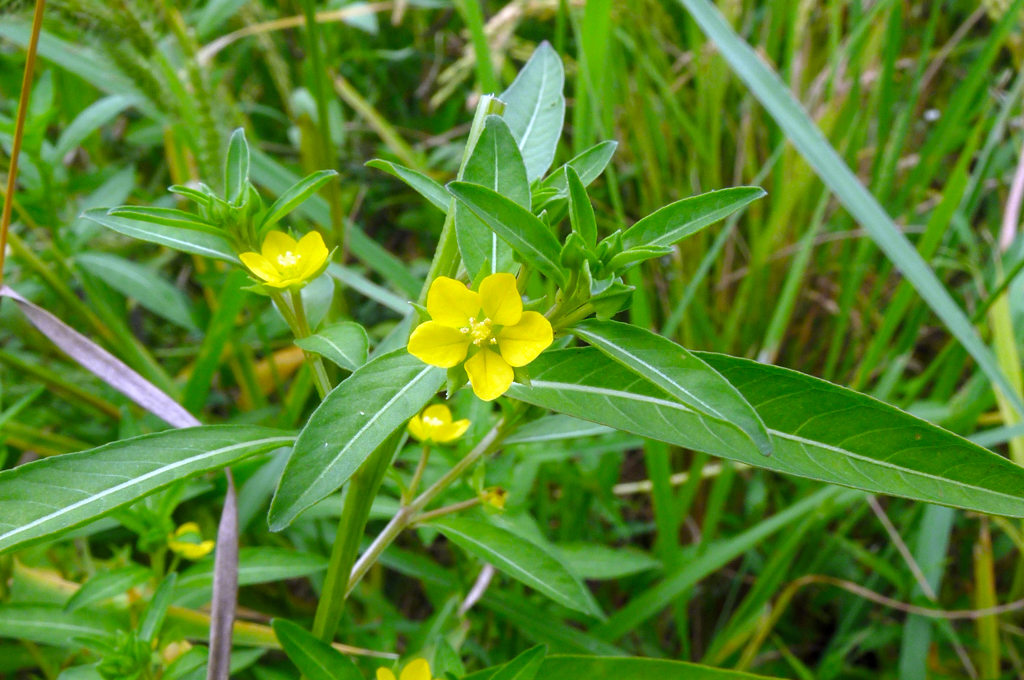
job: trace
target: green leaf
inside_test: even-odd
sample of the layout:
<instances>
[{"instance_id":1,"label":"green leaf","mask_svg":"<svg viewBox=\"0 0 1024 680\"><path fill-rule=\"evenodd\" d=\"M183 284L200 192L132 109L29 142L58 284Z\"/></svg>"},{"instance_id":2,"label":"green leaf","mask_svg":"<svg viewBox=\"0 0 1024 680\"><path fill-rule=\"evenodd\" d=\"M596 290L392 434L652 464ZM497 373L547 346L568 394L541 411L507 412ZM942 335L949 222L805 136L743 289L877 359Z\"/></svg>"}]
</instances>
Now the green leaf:
<instances>
[{"instance_id":1,"label":"green leaf","mask_svg":"<svg viewBox=\"0 0 1024 680\"><path fill-rule=\"evenodd\" d=\"M282 193L267 210L265 214L259 222L260 229L266 229L276 224L284 217L312 196L323 186L339 174L333 170L323 170L311 174Z\"/></svg>"},{"instance_id":2,"label":"green leaf","mask_svg":"<svg viewBox=\"0 0 1024 680\"><path fill-rule=\"evenodd\" d=\"M250 426L218 425L166 431L124 440L86 451L42 459L0 473L0 552L83 525L179 480L230 465L246 457L290 444L293 438L272 429Z\"/></svg>"},{"instance_id":3,"label":"green leaf","mask_svg":"<svg viewBox=\"0 0 1024 680\"><path fill-rule=\"evenodd\" d=\"M505 573L562 605L574 610L600 618L605 618L603 613L588 589L555 558L540 547L504 529L483 521L462 517L447 517L430 522L449 539L470 553L491 564Z\"/></svg>"},{"instance_id":4,"label":"green leaf","mask_svg":"<svg viewBox=\"0 0 1024 680\"><path fill-rule=\"evenodd\" d=\"M597 237L597 228L594 210L582 180L572 167L566 167L565 171L569 193L569 212L572 228L577 233L583 238L589 248L596 249Z\"/></svg>"},{"instance_id":5,"label":"green leaf","mask_svg":"<svg viewBox=\"0 0 1024 680\"><path fill-rule=\"evenodd\" d=\"M664 207L642 219L624 232L622 242L624 250L639 246L670 246L720 220L753 201L766 195L763 189L756 187L734 187L698 195L681 200Z\"/></svg>"},{"instance_id":6,"label":"green leaf","mask_svg":"<svg viewBox=\"0 0 1024 680\"><path fill-rule=\"evenodd\" d=\"M367 361L369 342L365 329L361 325L351 322L342 322L326 327L310 337L295 340L295 344L306 351L314 352L332 361L340 367L350 371L355 371Z\"/></svg>"},{"instance_id":7,"label":"green leaf","mask_svg":"<svg viewBox=\"0 0 1024 680\"><path fill-rule=\"evenodd\" d=\"M156 635L160 633L162 627L175 592L178 576L176 572L171 572L164 578L153 595L146 610L145 615L139 628L139 639L146 641L152 641Z\"/></svg>"},{"instance_id":8,"label":"green leaf","mask_svg":"<svg viewBox=\"0 0 1024 680\"><path fill-rule=\"evenodd\" d=\"M271 530L278 531L286 527L300 512L326 497L342 486L380 444L421 410L444 382L446 371L425 364L402 348L379 357L361 367L329 394L313 414L300 434L271 505L269 521Z\"/></svg>"},{"instance_id":9,"label":"green leaf","mask_svg":"<svg viewBox=\"0 0 1024 680\"><path fill-rule=\"evenodd\" d=\"M555 544L562 563L580 579L593 580L613 580L662 567L660 562L638 549L627 547L609 547L604 545L579 543L575 544Z\"/></svg>"},{"instance_id":10,"label":"green leaf","mask_svg":"<svg viewBox=\"0 0 1024 680\"><path fill-rule=\"evenodd\" d=\"M533 680L566 680L572 678L583 680L764 680L766 676L758 676L730 669L721 669L689 663L659 659L643 658L556 655L545 658ZM497 677L498 669L489 669L466 676L465 680L492 680Z\"/></svg>"},{"instance_id":11,"label":"green leaf","mask_svg":"<svg viewBox=\"0 0 1024 680\"><path fill-rule=\"evenodd\" d=\"M552 188L557 190L561 193L566 193L568 189L565 173L566 168L572 168L578 175L584 187L588 186L602 173L612 157L617 147L617 141L606 141L598 144L583 152L549 175L540 185L544 188Z\"/></svg>"},{"instance_id":12,"label":"green leaf","mask_svg":"<svg viewBox=\"0 0 1024 680\"><path fill-rule=\"evenodd\" d=\"M426 199L431 204L446 214L450 206L451 198L440 184L419 172L389 161L377 159L366 162L366 166L381 170L400 179Z\"/></svg>"},{"instance_id":13,"label":"green leaf","mask_svg":"<svg viewBox=\"0 0 1024 680\"><path fill-rule=\"evenodd\" d=\"M79 113L75 118L61 133L54 147L46 154L47 160L51 165L61 162L66 155L75 149L94 132L111 121L127 109L140 102L140 98L130 95L111 95L93 103Z\"/></svg>"},{"instance_id":14,"label":"green leaf","mask_svg":"<svg viewBox=\"0 0 1024 680\"><path fill-rule=\"evenodd\" d=\"M548 351L531 363L532 388L513 384L508 396L645 437L758 467L855 488L999 515L1024 517L1024 471L1006 459L877 400L800 373L747 360L706 353L694 353L734 385L763 420L775 446L771 457L764 457L739 429L699 414L593 348Z\"/></svg>"},{"instance_id":15,"label":"green leaf","mask_svg":"<svg viewBox=\"0 0 1024 680\"><path fill-rule=\"evenodd\" d=\"M503 118L491 114L485 120L484 127L465 166L462 177L463 181L491 189L527 210L530 208L531 195L525 167L514 137ZM456 202L454 219L457 240L467 271L476 274L489 264L489 273L515 271L511 247L493 231L462 202Z\"/></svg>"},{"instance_id":16,"label":"green leaf","mask_svg":"<svg viewBox=\"0 0 1024 680\"><path fill-rule=\"evenodd\" d=\"M490 680L533 680L543 662L548 650L546 645L538 645L523 652L500 668Z\"/></svg>"},{"instance_id":17,"label":"green leaf","mask_svg":"<svg viewBox=\"0 0 1024 680\"><path fill-rule=\"evenodd\" d=\"M294 623L283 619L274 619L271 624L277 638L288 657L308 680L363 680L363 676L351 660L336 650L329 644L321 640Z\"/></svg>"},{"instance_id":18,"label":"green leaf","mask_svg":"<svg viewBox=\"0 0 1024 680\"><path fill-rule=\"evenodd\" d=\"M264 547L242 548L239 553L238 586L245 586L301 578L326 570L328 561L322 556L282 548ZM193 608L200 607L210 601L213 579L214 559L208 558L193 565L180 575L175 598L175 604Z\"/></svg>"},{"instance_id":19,"label":"green leaf","mask_svg":"<svg viewBox=\"0 0 1024 680\"><path fill-rule=\"evenodd\" d=\"M657 385L677 400L702 414L739 427L764 455L771 455L772 442L759 415L735 388L716 371L684 348L668 339L641 328L620 322L590 319L573 326L570 331L638 375Z\"/></svg>"},{"instance_id":20,"label":"green leaf","mask_svg":"<svg viewBox=\"0 0 1024 680\"><path fill-rule=\"evenodd\" d=\"M232 134L229 142L225 170L225 198L231 205L239 205L245 195L247 182L249 177L249 148L245 136L244 129L238 128Z\"/></svg>"},{"instance_id":21,"label":"green leaf","mask_svg":"<svg viewBox=\"0 0 1024 680\"><path fill-rule=\"evenodd\" d=\"M109 253L84 253L76 256L76 262L90 274L98 278L123 295L136 300L144 308L188 330L199 331L195 319L196 314L188 297L182 291L160 276L150 268Z\"/></svg>"},{"instance_id":22,"label":"green leaf","mask_svg":"<svg viewBox=\"0 0 1024 680\"><path fill-rule=\"evenodd\" d=\"M108 214L115 217L120 217L148 223L197 231L207 233L225 239L225 233L212 223L206 221L197 215L184 211L172 208L137 206L121 206L109 210Z\"/></svg>"},{"instance_id":23,"label":"green leaf","mask_svg":"<svg viewBox=\"0 0 1024 680\"><path fill-rule=\"evenodd\" d=\"M504 117L520 148L527 172L528 179L531 183L545 174L553 161L564 122L565 111L564 84L564 72L561 59L549 43L545 41L538 46L529 60L509 87L499 98L506 106Z\"/></svg>"},{"instance_id":24,"label":"green leaf","mask_svg":"<svg viewBox=\"0 0 1024 680\"><path fill-rule=\"evenodd\" d=\"M100 571L83 584L68 601L64 611L73 612L93 604L107 600L122 594L131 589L148 581L151 575L150 570L137 565L132 565L126 567Z\"/></svg>"},{"instance_id":25,"label":"green leaf","mask_svg":"<svg viewBox=\"0 0 1024 680\"><path fill-rule=\"evenodd\" d=\"M593 436L615 432L612 428L572 417L559 414L555 414L538 419L515 430L513 434L504 440L504 444L531 443L562 440Z\"/></svg>"},{"instance_id":26,"label":"green leaf","mask_svg":"<svg viewBox=\"0 0 1024 680\"><path fill-rule=\"evenodd\" d=\"M969 318L957 304L927 263L825 137L777 74L733 29L714 5L706 0L680 0L702 30L717 46L722 56L779 125L787 137L843 205L913 286L999 390L1020 414L1024 414L1024 402L1002 372L993 354L977 333ZM1009 8L1002 19L988 40L1006 35L1015 25L1016 9Z\"/></svg>"},{"instance_id":27,"label":"green leaf","mask_svg":"<svg viewBox=\"0 0 1024 680\"><path fill-rule=\"evenodd\" d=\"M452 182L447 185L448 191L467 207L500 237L510 245L525 261L561 286L565 284L565 275L559 263L561 246L550 228L528 210L491 189L466 182Z\"/></svg>"},{"instance_id":28,"label":"green leaf","mask_svg":"<svg viewBox=\"0 0 1024 680\"><path fill-rule=\"evenodd\" d=\"M239 260L229 242L221 236L196 230L158 224L111 215L103 207L86 211L82 216L114 231L133 238L166 246L173 249L225 261L234 264L239 264Z\"/></svg>"},{"instance_id":29,"label":"green leaf","mask_svg":"<svg viewBox=\"0 0 1024 680\"><path fill-rule=\"evenodd\" d=\"M12 604L0 606L0 638L9 638L59 647L75 648L81 646L75 639L86 637L91 638L112 638L119 626L116 620L106 615L93 611L66 612L62 607Z\"/></svg>"}]
</instances>

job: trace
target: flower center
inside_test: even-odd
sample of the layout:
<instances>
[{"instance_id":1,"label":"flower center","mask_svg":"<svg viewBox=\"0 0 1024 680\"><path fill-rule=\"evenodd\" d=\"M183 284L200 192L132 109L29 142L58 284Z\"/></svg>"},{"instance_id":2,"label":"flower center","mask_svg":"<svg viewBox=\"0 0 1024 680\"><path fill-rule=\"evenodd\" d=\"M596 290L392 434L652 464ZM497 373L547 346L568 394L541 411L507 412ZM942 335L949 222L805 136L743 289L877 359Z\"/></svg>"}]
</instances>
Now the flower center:
<instances>
[{"instance_id":1,"label":"flower center","mask_svg":"<svg viewBox=\"0 0 1024 680\"><path fill-rule=\"evenodd\" d=\"M471 336L473 344L482 347L485 343L490 344L496 344L496 340L492 335L492 322L488 319L478 320L472 316L469 320L469 326L460 329L463 334L467 334Z\"/></svg>"},{"instance_id":2,"label":"flower center","mask_svg":"<svg viewBox=\"0 0 1024 680\"><path fill-rule=\"evenodd\" d=\"M424 424L429 427L440 427L444 425L443 421L438 418L433 417L429 416L423 416L422 420Z\"/></svg>"},{"instance_id":3,"label":"flower center","mask_svg":"<svg viewBox=\"0 0 1024 680\"><path fill-rule=\"evenodd\" d=\"M291 251L286 251L285 253L278 255L277 260L278 264L283 267L291 267L297 264L300 260L302 256Z\"/></svg>"}]
</instances>

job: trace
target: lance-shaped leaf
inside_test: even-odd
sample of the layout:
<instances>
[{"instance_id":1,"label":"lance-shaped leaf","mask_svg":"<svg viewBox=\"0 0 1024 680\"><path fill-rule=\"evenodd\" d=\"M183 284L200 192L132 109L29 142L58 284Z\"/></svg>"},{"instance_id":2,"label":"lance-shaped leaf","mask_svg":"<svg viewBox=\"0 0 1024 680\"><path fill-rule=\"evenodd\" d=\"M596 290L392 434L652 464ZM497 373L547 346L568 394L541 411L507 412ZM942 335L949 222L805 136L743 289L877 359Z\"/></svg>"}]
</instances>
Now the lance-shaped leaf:
<instances>
[{"instance_id":1,"label":"lance-shaped leaf","mask_svg":"<svg viewBox=\"0 0 1024 680\"><path fill-rule=\"evenodd\" d=\"M850 487L998 515L1024 517L1024 470L1001 456L877 400L800 373L747 360L706 353L694 353L732 383L760 415L775 446L771 457L762 456L747 436L734 426L703 416L593 348L547 351L530 365L531 387L513 383L508 396L645 437L763 468Z\"/></svg>"},{"instance_id":2,"label":"lance-shaped leaf","mask_svg":"<svg viewBox=\"0 0 1024 680\"><path fill-rule=\"evenodd\" d=\"M124 440L86 451L42 459L0 473L0 552L80 526L182 479L228 466L244 458L290 444L294 439L277 430L248 426L218 425L167 431Z\"/></svg>"},{"instance_id":3,"label":"lance-shaped leaf","mask_svg":"<svg viewBox=\"0 0 1024 680\"><path fill-rule=\"evenodd\" d=\"M427 199L430 204L447 214L451 200L444 187L432 179L421 173L396 163L379 159L375 159L366 163L367 166L384 171L401 180L411 188Z\"/></svg>"},{"instance_id":4,"label":"lance-shaped leaf","mask_svg":"<svg viewBox=\"0 0 1024 680\"><path fill-rule=\"evenodd\" d=\"M447 185L447 190L468 208L502 239L508 243L526 262L560 285L565 284L565 275L560 265L561 246L551 229L527 209L489 188L465 182L452 182Z\"/></svg>"},{"instance_id":5,"label":"lance-shaped leaf","mask_svg":"<svg viewBox=\"0 0 1024 680\"><path fill-rule=\"evenodd\" d=\"M238 596L239 541L237 499L233 477L230 469L225 469L228 485L218 529L214 566L210 632L210 649L207 671L207 680L228 680L230 673L233 632Z\"/></svg>"},{"instance_id":6,"label":"lance-shaped leaf","mask_svg":"<svg viewBox=\"0 0 1024 680\"><path fill-rule=\"evenodd\" d=\"M133 298L144 308L188 330L198 331L195 312L189 299L182 291L156 273L153 269L110 253L91 252L79 254L75 261L88 272L127 297Z\"/></svg>"},{"instance_id":7,"label":"lance-shaped leaf","mask_svg":"<svg viewBox=\"0 0 1024 680\"><path fill-rule=\"evenodd\" d=\"M582 237L590 249L596 248L597 238L597 226L593 207L585 189L585 185L575 170L571 167L567 167L565 171L569 193L569 211L572 229Z\"/></svg>"},{"instance_id":8,"label":"lance-shaped leaf","mask_svg":"<svg viewBox=\"0 0 1024 680\"><path fill-rule=\"evenodd\" d=\"M575 325L570 331L638 375L657 385L678 400L704 415L736 425L744 432L764 455L771 455L772 442L759 415L735 388L714 369L684 348L668 339L641 328L620 322L591 319Z\"/></svg>"},{"instance_id":9,"label":"lance-shaped leaf","mask_svg":"<svg viewBox=\"0 0 1024 680\"><path fill-rule=\"evenodd\" d=\"M330 393L313 414L300 434L271 505L269 520L272 530L282 530L303 510L326 497L343 485L377 447L392 433L418 413L444 382L446 371L425 364L402 348L382 356L364 365Z\"/></svg>"},{"instance_id":10,"label":"lance-shaped leaf","mask_svg":"<svg viewBox=\"0 0 1024 680\"><path fill-rule=\"evenodd\" d=\"M171 208L140 206L124 206L110 209L108 215L116 217L120 217L147 223L191 230L211 234L220 238L224 236L223 232L214 224L206 221L197 215L180 210Z\"/></svg>"},{"instance_id":11,"label":"lance-shaped leaf","mask_svg":"<svg viewBox=\"0 0 1024 680\"><path fill-rule=\"evenodd\" d=\"M491 680L533 680L547 653L548 649L546 645L539 645L525 651L499 669Z\"/></svg>"},{"instance_id":12,"label":"lance-shaped leaf","mask_svg":"<svg viewBox=\"0 0 1024 680\"><path fill-rule=\"evenodd\" d=\"M232 134L229 143L225 168L225 179L226 199L233 205L238 205L245 192L249 174L250 153L243 129L238 127Z\"/></svg>"},{"instance_id":13,"label":"lance-shaped leaf","mask_svg":"<svg viewBox=\"0 0 1024 680\"><path fill-rule=\"evenodd\" d=\"M109 214L108 209L97 208L86 211L82 216L114 231L133 238L166 246L181 251L221 260L235 264L239 263L237 256L227 240L221 236L192 229L153 223Z\"/></svg>"},{"instance_id":14,"label":"lance-shaped leaf","mask_svg":"<svg viewBox=\"0 0 1024 680\"><path fill-rule=\"evenodd\" d=\"M313 195L323 186L339 174L333 170L323 170L311 174L282 193L278 198L267 210L265 214L259 222L259 227L263 229L271 227Z\"/></svg>"},{"instance_id":15,"label":"lance-shaped leaf","mask_svg":"<svg viewBox=\"0 0 1024 680\"><path fill-rule=\"evenodd\" d=\"M462 517L447 517L431 523L449 539L470 553L486 561L513 578L538 591L562 605L589 615L604 619L604 615L588 589L560 562L537 545L529 542L507 530L483 521Z\"/></svg>"},{"instance_id":16,"label":"lance-shaped leaf","mask_svg":"<svg viewBox=\"0 0 1024 680\"><path fill-rule=\"evenodd\" d=\"M176 572L171 572L163 580L157 588L150 601L138 630L139 639L149 642L160 632L172 602L175 591L178 576Z\"/></svg>"},{"instance_id":17,"label":"lance-shaped leaf","mask_svg":"<svg viewBox=\"0 0 1024 680\"><path fill-rule=\"evenodd\" d=\"M530 206L531 198L530 188L525 167L514 137L503 119L495 114L486 117L484 127L465 166L462 177L463 181L489 188L527 210ZM455 202L455 229L460 251L468 271L475 275L483 270L484 264L489 264L488 273L513 271L514 264L511 247L479 218L472 211L465 203Z\"/></svg>"},{"instance_id":18,"label":"lance-shaped leaf","mask_svg":"<svg viewBox=\"0 0 1024 680\"><path fill-rule=\"evenodd\" d=\"M281 619L274 619L271 624L277 638L288 657L305 677L311 680L362 680L363 676L353 662L330 645L294 623Z\"/></svg>"},{"instance_id":19,"label":"lance-shaped leaf","mask_svg":"<svg viewBox=\"0 0 1024 680\"><path fill-rule=\"evenodd\" d=\"M135 587L147 582L151 576L151 571L138 565L132 565L125 567L99 571L79 588L69 600L65 607L65 611L72 612L95 603L104 601L122 594Z\"/></svg>"},{"instance_id":20,"label":"lance-shaped leaf","mask_svg":"<svg viewBox=\"0 0 1024 680\"><path fill-rule=\"evenodd\" d=\"M564 82L564 71L561 58L547 41L541 43L513 82L499 98L506 106L504 117L520 147L530 183L542 177L551 165L563 127L565 113Z\"/></svg>"},{"instance_id":21,"label":"lance-shaped leaf","mask_svg":"<svg viewBox=\"0 0 1024 680\"><path fill-rule=\"evenodd\" d=\"M120 626L115 618L92 611L67 612L61 607L14 604L0 605L0 638L9 638L60 647L78 647L82 646L75 640L82 638L112 638Z\"/></svg>"},{"instance_id":22,"label":"lance-shaped leaf","mask_svg":"<svg viewBox=\"0 0 1024 680\"><path fill-rule=\"evenodd\" d=\"M342 322L326 327L310 337L295 340L295 344L306 351L314 352L330 360L339 366L350 371L354 371L367 362L369 340L365 330L361 325L351 322Z\"/></svg>"},{"instance_id":23,"label":"lance-shaped leaf","mask_svg":"<svg viewBox=\"0 0 1024 680\"><path fill-rule=\"evenodd\" d=\"M200 424L198 420L170 397L104 349L66 324L54 315L29 301L7 286L0 288L0 296L13 299L36 328L69 356L106 383L169 424L176 427L192 427Z\"/></svg>"},{"instance_id":24,"label":"lance-shaped leaf","mask_svg":"<svg viewBox=\"0 0 1024 680\"><path fill-rule=\"evenodd\" d=\"M576 172L584 187L588 186L602 173L612 157L617 147L617 141L606 141L600 143L576 156L563 166L551 173L542 183L542 187L555 189L562 193L568 192L565 170L570 167Z\"/></svg>"},{"instance_id":25,"label":"lance-shaped leaf","mask_svg":"<svg viewBox=\"0 0 1024 680\"><path fill-rule=\"evenodd\" d=\"M533 680L565 680L569 678L578 678L582 680L770 680L765 676L755 675L730 669L723 669L689 663L654 658L595 656L555 655L543 660ZM488 669L468 675L464 680L494 680L501 669Z\"/></svg>"},{"instance_id":26,"label":"lance-shaped leaf","mask_svg":"<svg viewBox=\"0 0 1024 680\"><path fill-rule=\"evenodd\" d=\"M243 586L301 578L326 570L328 561L322 556L283 548L253 547L239 550L238 573L238 586ZM178 583L174 604L195 608L202 606L210 601L214 570L214 560L207 558L197 563L182 573Z\"/></svg>"},{"instance_id":27,"label":"lance-shaped leaf","mask_svg":"<svg viewBox=\"0 0 1024 680\"><path fill-rule=\"evenodd\" d=\"M756 187L733 187L683 199L660 209L637 222L622 234L622 243L624 250L640 246L670 246L720 220L753 201L766 195L763 189Z\"/></svg>"}]
</instances>

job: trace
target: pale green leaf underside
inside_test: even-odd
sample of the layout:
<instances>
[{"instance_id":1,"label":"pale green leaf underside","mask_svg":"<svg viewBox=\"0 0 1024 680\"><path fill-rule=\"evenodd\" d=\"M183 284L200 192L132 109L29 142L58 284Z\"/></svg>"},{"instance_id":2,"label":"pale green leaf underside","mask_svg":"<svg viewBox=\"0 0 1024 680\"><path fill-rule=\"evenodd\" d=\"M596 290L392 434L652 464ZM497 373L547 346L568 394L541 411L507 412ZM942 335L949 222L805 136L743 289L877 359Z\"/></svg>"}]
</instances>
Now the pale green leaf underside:
<instances>
[{"instance_id":1,"label":"pale green leaf underside","mask_svg":"<svg viewBox=\"0 0 1024 680\"><path fill-rule=\"evenodd\" d=\"M358 324L350 322L342 322L326 327L310 337L295 340L296 345L305 350L317 353L335 363L340 367L353 372L366 362L369 342L365 330Z\"/></svg>"},{"instance_id":2,"label":"pale green leaf underside","mask_svg":"<svg viewBox=\"0 0 1024 680\"><path fill-rule=\"evenodd\" d=\"M238 259L227 240L205 232L157 224L110 215L104 207L86 211L82 216L115 231L133 238L166 246L173 249L238 264Z\"/></svg>"},{"instance_id":3,"label":"pale green leaf underside","mask_svg":"<svg viewBox=\"0 0 1024 680\"><path fill-rule=\"evenodd\" d=\"M508 394L514 398L647 437L759 467L864 490L1001 515L1024 517L1024 471L1000 456L874 399L796 372L722 355L695 353L732 383L761 416L774 443L774 454L766 459L736 427L697 414L651 383L630 372L592 348L549 351L530 364L532 388L514 383Z\"/></svg>"}]
</instances>

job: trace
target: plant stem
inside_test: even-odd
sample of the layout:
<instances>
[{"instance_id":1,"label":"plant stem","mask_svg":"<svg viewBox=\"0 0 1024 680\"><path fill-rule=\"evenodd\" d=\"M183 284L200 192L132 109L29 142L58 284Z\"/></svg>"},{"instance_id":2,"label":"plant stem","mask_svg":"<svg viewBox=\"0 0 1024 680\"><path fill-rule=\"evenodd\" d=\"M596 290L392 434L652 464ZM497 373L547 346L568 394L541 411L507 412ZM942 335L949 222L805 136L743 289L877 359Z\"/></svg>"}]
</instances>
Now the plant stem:
<instances>
[{"instance_id":1,"label":"plant stem","mask_svg":"<svg viewBox=\"0 0 1024 680\"><path fill-rule=\"evenodd\" d=\"M339 624L348 592L348 576L355 561L373 501L393 458L395 451L402 439L403 433L399 430L385 441L356 472L350 480L324 586L317 609L312 631L314 635L326 642L332 642Z\"/></svg>"},{"instance_id":2,"label":"plant stem","mask_svg":"<svg viewBox=\"0 0 1024 680\"><path fill-rule=\"evenodd\" d=\"M297 339L309 337L311 333L301 297L301 293L297 290L292 290L289 299L281 293L271 293L271 297ZM304 351L304 358L311 371L318 394L322 401L333 388L321 358L316 354Z\"/></svg>"},{"instance_id":3,"label":"plant stem","mask_svg":"<svg viewBox=\"0 0 1024 680\"><path fill-rule=\"evenodd\" d=\"M481 458L495 450L500 442L508 433L510 428L506 428L504 419L497 422L494 426L463 459L413 501L401 509L378 536L367 550L358 560L353 568L348 584L348 593L350 593L383 552L436 496L461 477L464 472Z\"/></svg>"},{"instance_id":4,"label":"plant stem","mask_svg":"<svg viewBox=\"0 0 1024 680\"><path fill-rule=\"evenodd\" d=\"M0 220L0 285L3 285L3 268L7 242L7 238L12 212L12 206L18 171L18 165L31 87L37 48L45 4L45 0L36 0L31 36L28 47L13 138L4 203Z\"/></svg>"},{"instance_id":5,"label":"plant stem","mask_svg":"<svg viewBox=\"0 0 1024 680\"><path fill-rule=\"evenodd\" d=\"M425 523L442 516L455 513L481 504L481 499L478 495L471 499L419 514L412 520L411 524L419 525Z\"/></svg>"},{"instance_id":6,"label":"plant stem","mask_svg":"<svg viewBox=\"0 0 1024 680\"><path fill-rule=\"evenodd\" d=\"M430 443L424 443L422 453L420 459L409 486L402 498L403 505L408 504L414 497L428 462L431 451Z\"/></svg>"}]
</instances>

